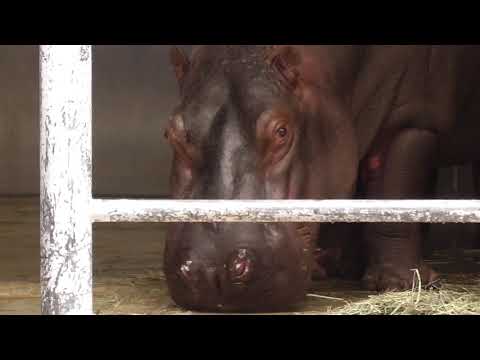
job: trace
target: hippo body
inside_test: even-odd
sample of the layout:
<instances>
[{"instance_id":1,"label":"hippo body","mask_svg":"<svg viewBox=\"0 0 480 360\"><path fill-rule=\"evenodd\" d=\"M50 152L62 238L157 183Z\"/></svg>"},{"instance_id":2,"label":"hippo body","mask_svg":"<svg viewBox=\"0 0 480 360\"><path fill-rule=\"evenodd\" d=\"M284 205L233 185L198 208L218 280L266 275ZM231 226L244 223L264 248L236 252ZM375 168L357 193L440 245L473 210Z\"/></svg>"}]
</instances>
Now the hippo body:
<instances>
[{"instance_id":1,"label":"hippo body","mask_svg":"<svg viewBox=\"0 0 480 360\"><path fill-rule=\"evenodd\" d=\"M480 114L480 46L327 45L223 46L197 46L190 58L176 48L172 52L172 60L180 86L182 102L173 115L166 133L175 153L172 169L172 197L178 199L345 199L349 198L404 199L429 197L428 186L436 167L454 163L480 161L480 148L475 144L478 133L477 119ZM370 290L404 290L412 286L412 269L419 269L424 284L436 281L437 274L423 262L421 252L422 226L417 224L376 224L336 226L313 224L174 224L169 231L165 256L165 269L172 296L178 304L189 309L215 311L265 311L282 310L303 300L313 275L328 276L332 268L339 274L362 274L363 284Z\"/></svg>"}]
</instances>

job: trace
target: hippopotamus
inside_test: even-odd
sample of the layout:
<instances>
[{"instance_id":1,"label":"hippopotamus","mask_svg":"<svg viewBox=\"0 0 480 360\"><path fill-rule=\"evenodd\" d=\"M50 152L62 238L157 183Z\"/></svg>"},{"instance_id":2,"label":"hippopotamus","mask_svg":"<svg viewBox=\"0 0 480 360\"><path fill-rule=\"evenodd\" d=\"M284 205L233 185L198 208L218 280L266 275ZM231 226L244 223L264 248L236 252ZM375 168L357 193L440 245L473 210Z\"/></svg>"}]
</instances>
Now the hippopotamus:
<instances>
[{"instance_id":1,"label":"hippopotamus","mask_svg":"<svg viewBox=\"0 0 480 360\"><path fill-rule=\"evenodd\" d=\"M477 119L480 114L480 46L388 45L204 45L194 47L191 56L174 46L171 58L180 90L180 103L173 112L165 132L174 154L171 172L171 197L175 199L230 200L345 199L360 198L383 199L421 199L427 197L432 174L442 161L442 148L450 161L473 161L480 151L476 144L478 133ZM314 276L329 276L329 264L342 261L344 254L353 254L354 263L364 263L359 280L371 291L403 290L410 288L414 277L411 269L418 269L424 284L434 283L439 276L422 258L422 239L424 235L421 224L381 224L345 225L356 231L331 231L330 225L287 223L265 224L219 224L180 223L169 225L164 260L164 269L171 296L179 306L192 310L214 312L273 312L290 310L305 299ZM457 134L467 134L474 145L468 146ZM329 250L321 244L331 241L340 243ZM335 269L359 269L350 264Z\"/></svg>"}]
</instances>

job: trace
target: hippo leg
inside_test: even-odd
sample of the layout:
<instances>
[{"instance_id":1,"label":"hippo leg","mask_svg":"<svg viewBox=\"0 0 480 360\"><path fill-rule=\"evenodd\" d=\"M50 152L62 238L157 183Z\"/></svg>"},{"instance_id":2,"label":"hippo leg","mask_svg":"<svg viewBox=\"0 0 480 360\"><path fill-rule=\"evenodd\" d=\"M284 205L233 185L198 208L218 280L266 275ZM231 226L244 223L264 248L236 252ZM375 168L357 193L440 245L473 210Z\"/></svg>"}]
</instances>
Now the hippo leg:
<instances>
[{"instance_id":1,"label":"hippo leg","mask_svg":"<svg viewBox=\"0 0 480 360\"><path fill-rule=\"evenodd\" d=\"M420 199L426 196L433 170L434 156L437 145L437 136L429 131L414 129L406 129L396 135L391 143L382 149L381 153L373 153L372 167L368 170L372 172L367 185L367 193L369 198L382 199ZM411 288L414 278L414 270L419 270L424 285L438 280L437 274L423 262L422 253L422 241L425 233L421 224L366 224L364 235L368 250L368 266L363 280L367 288L372 291L403 290Z\"/></svg>"},{"instance_id":2,"label":"hippo leg","mask_svg":"<svg viewBox=\"0 0 480 360\"><path fill-rule=\"evenodd\" d=\"M340 278L347 280L358 280L362 277L366 264L364 264L364 247L360 239L356 236L362 228L362 224L336 224L332 225L323 225L323 230L317 245L317 249L315 253L315 264L313 276L313 280L322 280L333 277Z\"/></svg>"}]
</instances>

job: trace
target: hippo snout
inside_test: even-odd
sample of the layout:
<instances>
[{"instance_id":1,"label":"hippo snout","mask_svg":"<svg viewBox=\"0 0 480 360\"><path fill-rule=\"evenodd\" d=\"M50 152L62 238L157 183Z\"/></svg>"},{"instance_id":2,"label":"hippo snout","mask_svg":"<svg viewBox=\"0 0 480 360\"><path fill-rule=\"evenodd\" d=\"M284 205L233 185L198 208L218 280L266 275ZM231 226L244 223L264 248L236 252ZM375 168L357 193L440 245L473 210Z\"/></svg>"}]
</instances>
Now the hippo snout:
<instances>
[{"instance_id":1,"label":"hippo snout","mask_svg":"<svg viewBox=\"0 0 480 360\"><path fill-rule=\"evenodd\" d=\"M178 280L173 287L173 296L178 304L184 307L200 311L223 311L236 310L232 304L232 296L246 288L251 281L255 278L256 255L252 250L244 249L240 249L231 253L223 264L213 265L204 264L202 261L189 259L181 262L178 271Z\"/></svg>"},{"instance_id":2,"label":"hippo snout","mask_svg":"<svg viewBox=\"0 0 480 360\"><path fill-rule=\"evenodd\" d=\"M202 312L257 313L284 311L296 306L304 300L310 279L306 256L300 240L295 237L295 228L286 226L258 224L222 224L215 227L204 224L173 224L169 229L164 257L164 269L170 294L174 302L183 309Z\"/></svg>"},{"instance_id":3,"label":"hippo snout","mask_svg":"<svg viewBox=\"0 0 480 360\"><path fill-rule=\"evenodd\" d=\"M278 270L266 266L255 252L245 249L241 249L230 253L221 264L214 265L198 260L185 260L176 265L176 270L167 273L167 280L169 284L170 294L177 305L188 310L203 312L251 313L285 311L296 306L304 300L305 290L304 278L300 272L296 273L287 269Z\"/></svg>"}]
</instances>

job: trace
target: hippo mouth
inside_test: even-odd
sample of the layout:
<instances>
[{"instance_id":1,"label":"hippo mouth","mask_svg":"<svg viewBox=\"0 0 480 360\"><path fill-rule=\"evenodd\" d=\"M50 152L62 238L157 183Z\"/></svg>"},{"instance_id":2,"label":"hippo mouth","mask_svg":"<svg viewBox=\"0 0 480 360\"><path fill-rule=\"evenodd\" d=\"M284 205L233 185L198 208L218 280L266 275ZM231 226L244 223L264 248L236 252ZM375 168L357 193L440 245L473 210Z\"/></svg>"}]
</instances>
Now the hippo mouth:
<instances>
[{"instance_id":1,"label":"hippo mouth","mask_svg":"<svg viewBox=\"0 0 480 360\"><path fill-rule=\"evenodd\" d=\"M239 244L236 248L229 245L221 250L212 246L211 253L199 253L196 247L192 249L187 246L184 250L174 249L175 256L166 256L165 272L171 297L178 306L187 310L205 313L278 313L297 308L305 299L312 267L312 240L313 228L310 224L284 225L280 229L267 227L265 242L251 240L251 247L244 247ZM225 243L224 238L211 238L209 244ZM180 236L176 242L191 238ZM189 234L197 234L199 230L194 228ZM235 234L240 230L235 229Z\"/></svg>"},{"instance_id":2,"label":"hippo mouth","mask_svg":"<svg viewBox=\"0 0 480 360\"><path fill-rule=\"evenodd\" d=\"M215 313L226 314L233 313L246 314L279 313L289 311L299 307L305 299L306 294L297 295L301 293L297 288L300 281L282 280L281 285L273 285L268 288L264 288L265 281L260 280L258 284L233 283L229 285L228 295L225 291L218 294L210 292L207 296L197 289L190 287L184 286L183 290L178 288L178 284L182 281L178 276L174 290L171 294L174 301L179 307L201 313ZM276 279L282 278L287 279L289 275L284 272L277 272L274 280L268 279L273 284L280 284ZM189 295L185 297L185 290Z\"/></svg>"}]
</instances>

